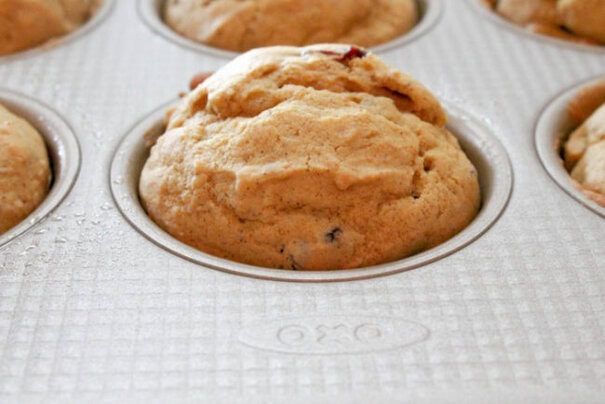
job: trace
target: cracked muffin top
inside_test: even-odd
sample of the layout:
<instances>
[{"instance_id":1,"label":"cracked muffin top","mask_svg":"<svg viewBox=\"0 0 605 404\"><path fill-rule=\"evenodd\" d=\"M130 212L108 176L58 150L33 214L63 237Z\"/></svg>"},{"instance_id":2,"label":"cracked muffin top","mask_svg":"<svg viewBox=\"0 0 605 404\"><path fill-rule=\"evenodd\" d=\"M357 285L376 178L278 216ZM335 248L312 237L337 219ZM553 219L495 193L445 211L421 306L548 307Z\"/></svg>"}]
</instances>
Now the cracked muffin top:
<instances>
[{"instance_id":1,"label":"cracked muffin top","mask_svg":"<svg viewBox=\"0 0 605 404\"><path fill-rule=\"evenodd\" d=\"M40 134L28 122L12 113L0 104L0 234L2 234L23 220L38 206L47 195L50 181L50 172L49 161L45 144Z\"/></svg>"},{"instance_id":2,"label":"cracked muffin top","mask_svg":"<svg viewBox=\"0 0 605 404\"><path fill-rule=\"evenodd\" d=\"M428 90L408 75L390 67L362 49L343 45L318 45L309 47L273 47L256 49L237 58L197 86L169 114L166 131L152 148L141 175L139 187L141 200L150 217L174 237L207 253L252 265L295 270L345 269L372 265L399 259L439 244L463 229L476 216L480 203L477 172L445 125L446 116L440 104Z\"/></svg>"},{"instance_id":3,"label":"cracked muffin top","mask_svg":"<svg viewBox=\"0 0 605 404\"><path fill-rule=\"evenodd\" d=\"M500 14L511 21L528 29L533 32L571 41L599 45L605 45L605 1L601 0L481 0Z\"/></svg>"},{"instance_id":4,"label":"cracked muffin top","mask_svg":"<svg viewBox=\"0 0 605 404\"><path fill-rule=\"evenodd\" d=\"M20 51L40 45L54 38L62 36L75 30L88 20L100 4L101 0L0 0L0 56Z\"/></svg>"},{"instance_id":5,"label":"cracked muffin top","mask_svg":"<svg viewBox=\"0 0 605 404\"><path fill-rule=\"evenodd\" d=\"M409 31L418 21L418 12L415 0L223 0L219 1L205 0L167 0L164 7L164 21L175 31L189 39L222 49L242 52L258 47L277 45L288 45L297 46L328 42L351 43L366 47L386 42Z\"/></svg>"}]
</instances>

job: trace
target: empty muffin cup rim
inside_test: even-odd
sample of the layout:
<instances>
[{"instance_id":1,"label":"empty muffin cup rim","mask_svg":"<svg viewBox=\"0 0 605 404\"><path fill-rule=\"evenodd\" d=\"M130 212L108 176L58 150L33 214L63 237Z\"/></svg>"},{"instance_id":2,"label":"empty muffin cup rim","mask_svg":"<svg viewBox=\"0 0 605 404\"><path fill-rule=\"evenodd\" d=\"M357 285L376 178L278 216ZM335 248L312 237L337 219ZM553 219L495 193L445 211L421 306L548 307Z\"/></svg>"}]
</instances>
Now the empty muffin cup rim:
<instances>
[{"instance_id":1,"label":"empty muffin cup rim","mask_svg":"<svg viewBox=\"0 0 605 404\"><path fill-rule=\"evenodd\" d=\"M81 158L80 146L74 131L68 122L53 108L38 100L11 90L0 89L0 101L9 111L26 120L42 135L50 160L52 176L51 185L48 193L38 207L19 223L0 236L0 249L4 246L30 230L53 212L63 201L72 189L80 170Z\"/></svg>"},{"instance_id":2,"label":"empty muffin cup rim","mask_svg":"<svg viewBox=\"0 0 605 404\"><path fill-rule=\"evenodd\" d=\"M183 48L215 57L226 59L231 59L245 52L230 51L204 44L193 40L181 35L170 28L164 21L162 15L162 9L163 5L166 0L138 0L137 8L139 16L144 23L150 28L152 32L156 33L173 43ZM420 20L411 30L384 43L367 48L375 53L379 53L402 47L416 40L431 30L440 19L443 13L443 3L439 0L415 0L423 10L423 14Z\"/></svg>"},{"instance_id":3,"label":"empty muffin cup rim","mask_svg":"<svg viewBox=\"0 0 605 404\"><path fill-rule=\"evenodd\" d=\"M238 275L269 280L301 282L325 282L358 280L397 273L423 266L443 258L467 246L481 236L494 224L504 211L508 203L512 189L513 175L512 167L506 151L500 142L485 126L456 107L446 104L445 107L450 119L448 126L454 133L479 172L482 200L482 208L472 222L453 237L436 247L400 260L373 266L355 269L319 271L296 271L267 268L244 264L210 255L185 244L175 238L162 229L149 218L140 202L138 188L141 171L149 153L143 136L151 130L161 130L166 109L177 103L175 99L155 109L132 126L116 146L109 174L109 183L114 200L118 208L129 223L140 233L158 246L184 259L204 267ZM462 129L468 133L461 133Z\"/></svg>"},{"instance_id":4,"label":"empty muffin cup rim","mask_svg":"<svg viewBox=\"0 0 605 404\"><path fill-rule=\"evenodd\" d=\"M470 7L476 11L479 15L487 17L487 19L498 26L502 27L521 36L530 38L537 41L544 42L551 45L564 47L586 52L601 53L605 53L605 45L594 45L579 43L542 34L534 33L500 15L486 5L481 3L481 0L466 0Z\"/></svg>"},{"instance_id":5,"label":"empty muffin cup rim","mask_svg":"<svg viewBox=\"0 0 605 404\"><path fill-rule=\"evenodd\" d=\"M551 178L562 190L582 205L605 219L605 208L589 198L573 184L570 174L565 168L560 153L562 143L570 134L573 129L567 113L568 104L580 90L603 79L603 74L575 84L559 92L547 102L540 112L534 128L535 146L540 162Z\"/></svg>"},{"instance_id":6,"label":"empty muffin cup rim","mask_svg":"<svg viewBox=\"0 0 605 404\"><path fill-rule=\"evenodd\" d=\"M30 48L4 55L0 55L0 64L29 57L33 57L66 45L78 40L92 31L100 25L110 14L115 4L116 0L102 0L102 4L92 17L79 27L73 31L62 36L52 38L48 41L53 41L52 45L47 42L41 44Z\"/></svg>"}]
</instances>

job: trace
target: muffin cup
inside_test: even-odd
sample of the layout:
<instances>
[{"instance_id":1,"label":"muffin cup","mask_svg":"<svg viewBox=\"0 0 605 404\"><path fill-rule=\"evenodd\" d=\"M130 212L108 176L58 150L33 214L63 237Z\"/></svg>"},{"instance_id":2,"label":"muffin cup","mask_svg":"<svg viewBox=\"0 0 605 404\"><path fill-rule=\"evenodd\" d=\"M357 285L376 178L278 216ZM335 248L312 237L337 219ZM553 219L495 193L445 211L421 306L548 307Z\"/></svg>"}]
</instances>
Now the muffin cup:
<instances>
[{"instance_id":1,"label":"muffin cup","mask_svg":"<svg viewBox=\"0 0 605 404\"><path fill-rule=\"evenodd\" d=\"M590 199L574 185L569 173L565 168L561 156L561 148L567 138L575 128L568 116L567 110L569 103L581 89L602 80L602 75L571 87L556 95L542 110L535 127L535 144L538 155L544 167L553 180L567 193L584 206L605 218L605 208Z\"/></svg>"},{"instance_id":2,"label":"muffin cup","mask_svg":"<svg viewBox=\"0 0 605 404\"><path fill-rule=\"evenodd\" d=\"M507 204L512 186L512 169L507 155L501 144L486 128L453 106L446 107L449 117L448 127L457 137L462 147L478 171L482 197L482 207L476 218L458 234L445 242L427 251L399 260L379 265L357 269L322 271L315 272L272 269L248 265L220 258L195 249L177 240L158 226L148 217L139 200L138 188L141 171L149 155L144 135L154 136L163 133L165 129L164 120L166 110L177 102L173 101L158 108L133 126L127 133L117 148L110 170L110 186L117 205L128 221L139 231L156 244L181 257L209 268L246 276L275 280L306 282L323 282L361 279L396 273L425 265L451 254L469 244L485 232L500 216Z\"/></svg>"},{"instance_id":3,"label":"muffin cup","mask_svg":"<svg viewBox=\"0 0 605 404\"><path fill-rule=\"evenodd\" d=\"M80 27L70 33L60 37L52 38L48 41L32 48L27 49L6 55L0 56L0 63L9 62L13 60L36 55L44 53L57 47L62 46L78 39L85 35L97 27L110 13L113 8L115 0L102 0L102 4L92 17Z\"/></svg>"},{"instance_id":4,"label":"muffin cup","mask_svg":"<svg viewBox=\"0 0 605 404\"><path fill-rule=\"evenodd\" d=\"M493 10L479 0L466 0L473 9L481 16L501 27L503 27L522 36L527 37L542 42L553 45L561 46L583 51L595 52L600 53L605 53L605 46L592 45L574 42L528 31L527 29L510 21Z\"/></svg>"},{"instance_id":5,"label":"muffin cup","mask_svg":"<svg viewBox=\"0 0 605 404\"><path fill-rule=\"evenodd\" d=\"M49 193L39 206L27 217L18 224L0 236L0 248L31 228L53 211L64 199L71 189L78 175L81 160L79 144L73 131L67 122L54 110L42 103L26 96L7 90L0 89L0 103L6 106L10 111L27 120L32 126L38 130L44 139L50 160L52 177Z\"/></svg>"},{"instance_id":6,"label":"muffin cup","mask_svg":"<svg viewBox=\"0 0 605 404\"><path fill-rule=\"evenodd\" d=\"M183 36L172 30L163 20L162 10L165 0L138 0L138 9L141 19L149 26L151 30L182 47L198 52L205 53L213 56L227 59L231 59L241 53L221 49L200 43ZM443 8L442 2L438 0L416 0L420 13L420 21L408 32L390 41L370 48L373 52L380 52L385 51L405 45L412 42L430 30L437 22L442 14Z\"/></svg>"}]
</instances>

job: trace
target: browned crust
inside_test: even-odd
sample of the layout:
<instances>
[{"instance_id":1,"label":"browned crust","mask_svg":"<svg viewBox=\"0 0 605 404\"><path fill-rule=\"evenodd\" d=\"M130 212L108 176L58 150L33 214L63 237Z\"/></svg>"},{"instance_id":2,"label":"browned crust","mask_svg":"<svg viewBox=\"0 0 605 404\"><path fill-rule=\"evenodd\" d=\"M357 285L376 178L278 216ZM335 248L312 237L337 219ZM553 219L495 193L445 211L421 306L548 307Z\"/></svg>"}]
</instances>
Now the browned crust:
<instances>
[{"instance_id":1,"label":"browned crust","mask_svg":"<svg viewBox=\"0 0 605 404\"><path fill-rule=\"evenodd\" d=\"M568 115L571 122L574 126L579 126L599 108L605 101L605 77L594 84L581 89L568 104Z\"/></svg>"}]
</instances>

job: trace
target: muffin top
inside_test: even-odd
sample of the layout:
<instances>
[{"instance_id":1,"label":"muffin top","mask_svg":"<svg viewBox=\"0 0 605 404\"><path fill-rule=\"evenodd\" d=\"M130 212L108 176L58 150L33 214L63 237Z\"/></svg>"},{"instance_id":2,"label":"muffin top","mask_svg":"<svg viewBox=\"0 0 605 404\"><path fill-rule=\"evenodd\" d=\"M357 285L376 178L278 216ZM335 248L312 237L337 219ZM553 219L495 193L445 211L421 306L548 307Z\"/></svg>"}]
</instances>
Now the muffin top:
<instances>
[{"instance_id":1,"label":"muffin top","mask_svg":"<svg viewBox=\"0 0 605 404\"><path fill-rule=\"evenodd\" d=\"M525 27L534 32L577 42L605 45L605 1L599 0L482 0L491 6L501 15L515 23Z\"/></svg>"},{"instance_id":2,"label":"muffin top","mask_svg":"<svg viewBox=\"0 0 605 404\"><path fill-rule=\"evenodd\" d=\"M476 215L480 202L477 172L460 148L454 136L445 129L446 117L440 104L428 90L409 76L386 65L375 56L355 47L340 45L317 45L305 48L287 47L260 48L242 55L221 69L188 94L170 114L166 131L151 150L140 179L140 196L145 208L152 219L176 238L205 252L244 263L275 268L318 270L361 267L395 260L436 245L451 237L467 225Z\"/></svg>"},{"instance_id":3,"label":"muffin top","mask_svg":"<svg viewBox=\"0 0 605 404\"><path fill-rule=\"evenodd\" d=\"M0 55L9 54L37 46L53 38L64 35L76 29L88 20L101 2L100 0L0 0Z\"/></svg>"},{"instance_id":4,"label":"muffin top","mask_svg":"<svg viewBox=\"0 0 605 404\"><path fill-rule=\"evenodd\" d=\"M410 30L418 21L418 12L415 0L225 0L218 1L205 0L167 0L164 9L164 18L167 24L178 33L193 40L223 49L234 51L246 51L252 48L275 45L291 45L298 46L326 42L352 43L362 46L371 46L388 41Z\"/></svg>"},{"instance_id":5,"label":"muffin top","mask_svg":"<svg viewBox=\"0 0 605 404\"><path fill-rule=\"evenodd\" d=\"M41 136L28 122L12 113L0 104L0 235L20 222L38 206L47 194L50 181L50 172L49 161L45 145Z\"/></svg>"},{"instance_id":6,"label":"muffin top","mask_svg":"<svg viewBox=\"0 0 605 404\"><path fill-rule=\"evenodd\" d=\"M588 87L581 90L571 102L568 109L570 120L578 126L565 142L563 150L565 165L580 190L600 205L605 207L605 78Z\"/></svg>"}]
</instances>

